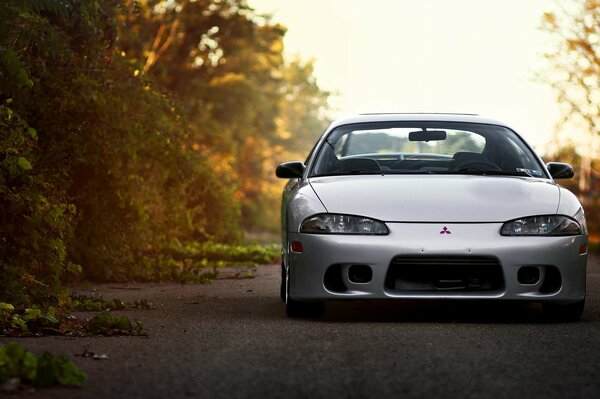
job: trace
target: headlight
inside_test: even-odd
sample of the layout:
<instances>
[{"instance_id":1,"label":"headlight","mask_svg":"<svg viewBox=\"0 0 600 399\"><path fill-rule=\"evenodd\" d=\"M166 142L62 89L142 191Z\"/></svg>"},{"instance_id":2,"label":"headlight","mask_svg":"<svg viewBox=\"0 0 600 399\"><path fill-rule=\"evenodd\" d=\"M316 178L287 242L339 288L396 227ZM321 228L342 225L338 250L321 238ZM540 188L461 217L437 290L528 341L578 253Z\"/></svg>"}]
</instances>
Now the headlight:
<instances>
[{"instance_id":1,"label":"headlight","mask_svg":"<svg viewBox=\"0 0 600 399\"><path fill-rule=\"evenodd\" d=\"M389 231L384 223L376 220L364 217L358 216L331 214L319 214L308 218L301 224L300 233L325 234L343 234L366 235L387 235Z\"/></svg>"},{"instance_id":2,"label":"headlight","mask_svg":"<svg viewBox=\"0 0 600 399\"><path fill-rule=\"evenodd\" d=\"M584 229L578 221L569 217L561 215L550 215L546 216L537 216L521 218L504 223L501 230L501 235L508 236L561 236L578 235L583 234Z\"/></svg>"}]
</instances>

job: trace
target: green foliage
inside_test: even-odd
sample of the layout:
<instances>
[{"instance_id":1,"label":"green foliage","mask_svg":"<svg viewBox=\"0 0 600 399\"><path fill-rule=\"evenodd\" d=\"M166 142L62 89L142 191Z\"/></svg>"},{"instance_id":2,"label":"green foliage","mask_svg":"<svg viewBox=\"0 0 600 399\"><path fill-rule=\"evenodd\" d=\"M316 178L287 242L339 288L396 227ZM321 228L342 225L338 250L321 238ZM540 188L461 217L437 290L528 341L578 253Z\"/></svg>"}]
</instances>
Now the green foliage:
<instances>
[{"instance_id":1,"label":"green foliage","mask_svg":"<svg viewBox=\"0 0 600 399\"><path fill-rule=\"evenodd\" d=\"M272 231L278 228L278 207L282 186L273 173L277 163L289 157L305 157L310 146L327 125L325 110L329 93L322 91L314 80L312 62L304 63L297 59L286 64L283 57L283 39L285 28L255 13L245 0L217 1L200 1L180 0L173 2L181 7L163 7L160 12L153 12L153 5L141 5L130 0L125 3L132 11L123 16L117 45L145 74L178 97L182 105L182 110L191 123L189 143L207 156L224 183L235 187L235 195L241 205L242 217L240 221L245 230L259 229Z\"/></svg>"},{"instance_id":2,"label":"green foliage","mask_svg":"<svg viewBox=\"0 0 600 399\"><path fill-rule=\"evenodd\" d=\"M128 61L116 53L113 46L116 21L113 17L118 10L108 2L71 0L67 2L69 13L59 11L54 1L0 3L0 17L9 24L0 28L0 49L10 49L0 54L0 62L11 65L13 73L0 76L0 99L13 98L0 107L1 148L0 181L0 299L21 304L57 302L59 278L66 273L73 276L81 269L87 277L101 280L126 278L129 268L142 252L171 237L228 240L239 238L239 206L233 200L233 189L222 185L202 155L185 148L189 135L187 123L178 112L176 104L148 81L135 76ZM27 90L15 83L19 73L32 81Z\"/></svg>"},{"instance_id":3,"label":"green foliage","mask_svg":"<svg viewBox=\"0 0 600 399\"><path fill-rule=\"evenodd\" d=\"M185 283L208 283L217 277L221 268L231 266L244 266L274 263L278 261L281 251L279 245L241 244L236 245L210 242L190 242L183 244L176 240L172 240L170 245L155 253L148 253L137 263L143 267L130 269L134 274L131 278L140 281L175 281Z\"/></svg>"},{"instance_id":4,"label":"green foliage","mask_svg":"<svg viewBox=\"0 0 600 399\"><path fill-rule=\"evenodd\" d=\"M327 97L314 82L311 63L284 64L282 39L286 29L257 14L242 0L175 1L169 2L122 0L7 0L0 3L0 143L0 300L18 305L18 309L59 306L67 300L59 282L81 278L117 281L139 278L153 280L210 281L222 266L236 262L263 263L273 258L271 249L219 246L213 242L235 243L241 241L243 228L275 228L280 185L272 178L274 165L284 157L283 147L297 143L286 134L312 136L325 119L322 112ZM170 242L199 242L186 248L172 248ZM31 325L14 320L19 329ZM285 107L290 101L299 104L298 108Z\"/></svg>"},{"instance_id":5,"label":"green foliage","mask_svg":"<svg viewBox=\"0 0 600 399\"><path fill-rule=\"evenodd\" d=\"M281 247L278 245L262 245L258 244L232 245L220 243L208 242L190 242L183 245L181 243L173 242L170 248L170 253L176 258L206 259L208 261L221 261L236 264L255 264L253 265L274 263L280 257Z\"/></svg>"},{"instance_id":6,"label":"green foliage","mask_svg":"<svg viewBox=\"0 0 600 399\"><path fill-rule=\"evenodd\" d=\"M63 317L62 314L58 313L55 308L51 307L45 310L40 309L36 307L29 308L25 308L17 312L12 304L4 303L0 303L0 333L5 335L22 336L53 334L59 333L60 324L59 319Z\"/></svg>"},{"instance_id":7,"label":"green foliage","mask_svg":"<svg viewBox=\"0 0 600 399\"><path fill-rule=\"evenodd\" d=\"M142 309L151 309L152 306L147 299L140 299L132 303L116 299L106 300L101 297L96 296L78 295L74 295L70 298L71 300L70 305L73 310L78 311L99 311L122 310L135 309L133 308Z\"/></svg>"},{"instance_id":8,"label":"green foliage","mask_svg":"<svg viewBox=\"0 0 600 399\"><path fill-rule=\"evenodd\" d=\"M66 0L19 0L20 3L14 0L10 0L7 2L15 4L20 4L23 10L30 12L40 13L44 11L49 11L55 14L63 16L68 16L68 7L75 4Z\"/></svg>"},{"instance_id":9,"label":"green foliage","mask_svg":"<svg viewBox=\"0 0 600 399\"><path fill-rule=\"evenodd\" d=\"M128 316L120 316L114 315L108 312L100 312L90 320L89 319L88 329L91 334L100 335L145 335L141 322L134 320L132 321Z\"/></svg>"},{"instance_id":10,"label":"green foliage","mask_svg":"<svg viewBox=\"0 0 600 399\"><path fill-rule=\"evenodd\" d=\"M238 207L232 200L231 188L222 186L199 153L185 150L182 145L187 136L186 129L168 101L148 85L142 86L140 82L127 77L128 69L120 70L123 82L119 86L111 85L108 95L111 102L98 102L95 97L96 87L87 87L91 82L83 81L79 91L90 100L83 101L84 110L94 109L105 117L86 126L89 135L77 150L80 157L71 174L74 200L79 210L75 238L72 242L71 254L76 263L83 265L87 276L97 280L116 280L125 278L137 259L136 255L149 248L154 248L169 237L228 240L237 238ZM81 105L72 103L72 114L77 115Z\"/></svg>"},{"instance_id":11,"label":"green foliage","mask_svg":"<svg viewBox=\"0 0 600 399\"><path fill-rule=\"evenodd\" d=\"M207 260L197 260L188 258L174 259L171 255L159 254L155 256L147 256L140 259L135 268L131 270L132 278L139 281L147 281L164 282L169 281L183 283L210 283L218 274L218 268L226 266L223 261L209 263Z\"/></svg>"},{"instance_id":12,"label":"green foliage","mask_svg":"<svg viewBox=\"0 0 600 399\"><path fill-rule=\"evenodd\" d=\"M136 301L132 304L116 299L109 301L105 301L100 298L81 297L74 299L69 298L65 307L59 310L52 307L45 310L35 307L16 310L12 304L0 303L0 335L25 337L26 336L59 335L83 336L90 335L145 335L141 322L133 320L126 316L114 316L104 312L99 313L90 319L81 320L74 316L67 314L72 310L82 311L119 310L136 308L141 309L148 309L152 306L145 300Z\"/></svg>"},{"instance_id":13,"label":"green foliage","mask_svg":"<svg viewBox=\"0 0 600 399\"><path fill-rule=\"evenodd\" d=\"M26 350L14 341L0 347L0 384L11 378L19 378L22 383L30 384L37 387L42 387L54 385L67 385L80 386L86 381L86 375L80 370L65 356L55 356L48 352L44 352L40 355L36 355Z\"/></svg>"},{"instance_id":14,"label":"green foliage","mask_svg":"<svg viewBox=\"0 0 600 399\"><path fill-rule=\"evenodd\" d=\"M67 203L61 192L37 167L41 155L36 130L29 126L8 104L0 105L0 219L0 299L13 303L31 304L48 302L49 294L58 295L59 277L70 265L66 258L66 240L71 236L72 228L71 223L75 214L75 207Z\"/></svg>"}]
</instances>

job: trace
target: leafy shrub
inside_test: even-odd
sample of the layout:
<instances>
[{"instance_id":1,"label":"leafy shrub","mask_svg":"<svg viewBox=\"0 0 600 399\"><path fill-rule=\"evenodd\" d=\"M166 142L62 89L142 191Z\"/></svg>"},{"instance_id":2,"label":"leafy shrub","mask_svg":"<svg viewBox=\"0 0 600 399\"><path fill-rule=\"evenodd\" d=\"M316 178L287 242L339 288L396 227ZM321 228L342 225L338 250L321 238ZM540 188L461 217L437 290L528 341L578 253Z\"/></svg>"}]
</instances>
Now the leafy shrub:
<instances>
[{"instance_id":1,"label":"leafy shrub","mask_svg":"<svg viewBox=\"0 0 600 399\"><path fill-rule=\"evenodd\" d=\"M136 320L132 321L128 316L120 316L114 315L108 312L100 312L91 319L89 320L88 329L91 334L102 335L144 335L142 323Z\"/></svg>"},{"instance_id":2,"label":"leafy shrub","mask_svg":"<svg viewBox=\"0 0 600 399\"><path fill-rule=\"evenodd\" d=\"M40 155L37 132L13 110L8 103L0 106L0 299L9 302L26 304L56 302L51 296L59 294L60 275L67 270L77 272L80 268L68 261L66 243L72 233L72 221L75 214L75 207L67 202L61 192L37 167Z\"/></svg>"},{"instance_id":3,"label":"leafy shrub","mask_svg":"<svg viewBox=\"0 0 600 399\"><path fill-rule=\"evenodd\" d=\"M126 316L114 316L107 312L101 312L86 320L81 320L74 316L68 314L65 310L59 311L52 307L42 310L36 307L17 310L12 304L0 303L0 335L15 336L69 335L74 336L101 335L145 335L142 323L137 320L132 320ZM116 300L122 304L126 303Z\"/></svg>"},{"instance_id":4,"label":"leafy shrub","mask_svg":"<svg viewBox=\"0 0 600 399\"><path fill-rule=\"evenodd\" d=\"M70 297L70 307L76 311L98 311L121 310L132 309L136 308L141 309L151 309L152 306L147 299L141 299L131 303L117 299L105 300L100 296L74 295Z\"/></svg>"},{"instance_id":5,"label":"leafy shrub","mask_svg":"<svg viewBox=\"0 0 600 399\"><path fill-rule=\"evenodd\" d=\"M149 281L164 282L169 281L183 283L210 283L218 274L218 268L225 266L224 262L209 262L205 260L198 260L187 258L176 259L170 255L161 253L154 256L145 256L139 260L135 268L130 269L131 278L138 281Z\"/></svg>"},{"instance_id":6,"label":"leafy shrub","mask_svg":"<svg viewBox=\"0 0 600 399\"><path fill-rule=\"evenodd\" d=\"M55 356L48 352L44 352L38 356L26 350L14 341L0 347L0 384L11 378L16 378L20 379L22 383L30 384L34 386L41 387L60 384L67 385L81 386L86 381L86 375L81 371L65 356Z\"/></svg>"},{"instance_id":7,"label":"leafy shrub","mask_svg":"<svg viewBox=\"0 0 600 399\"><path fill-rule=\"evenodd\" d=\"M239 205L233 195L235 189L219 180L205 156L187 147L190 123L182 117L177 104L166 94L158 90L146 79L134 74L135 67L114 46L119 11L118 2L67 0L59 2L48 0L29 2L9 0L0 3L0 19L5 22L0 28L0 65L7 68L8 74L0 73L0 228L0 300L24 306L36 303L46 306L59 304L64 298L60 286L60 278L75 277L81 270L87 278L98 280L125 280L134 273L129 272L145 250L158 247L171 238L233 240L239 238Z\"/></svg>"},{"instance_id":8,"label":"leafy shrub","mask_svg":"<svg viewBox=\"0 0 600 399\"><path fill-rule=\"evenodd\" d=\"M280 252L280 245L242 244L227 244L211 242L200 242L194 241L183 244L177 240L172 240L168 246L155 253L147 252L137 263L135 268L129 269L132 273L131 278L140 281L175 281L185 283L209 283L218 275L220 268L231 266L243 266L273 263L279 260Z\"/></svg>"},{"instance_id":9,"label":"leafy shrub","mask_svg":"<svg viewBox=\"0 0 600 399\"><path fill-rule=\"evenodd\" d=\"M12 304L4 303L0 303L0 333L5 335L20 336L52 334L58 333L59 323L58 316L56 310L52 307L45 311L36 307L30 308L26 308L21 311L16 311Z\"/></svg>"},{"instance_id":10,"label":"leafy shrub","mask_svg":"<svg viewBox=\"0 0 600 399\"><path fill-rule=\"evenodd\" d=\"M174 241L171 244L167 252L171 254L176 258L205 259L209 261L221 261L233 263L254 264L266 264L275 262L280 256L281 246L276 244L270 245L250 244L240 245L209 242L189 242L184 244Z\"/></svg>"}]
</instances>

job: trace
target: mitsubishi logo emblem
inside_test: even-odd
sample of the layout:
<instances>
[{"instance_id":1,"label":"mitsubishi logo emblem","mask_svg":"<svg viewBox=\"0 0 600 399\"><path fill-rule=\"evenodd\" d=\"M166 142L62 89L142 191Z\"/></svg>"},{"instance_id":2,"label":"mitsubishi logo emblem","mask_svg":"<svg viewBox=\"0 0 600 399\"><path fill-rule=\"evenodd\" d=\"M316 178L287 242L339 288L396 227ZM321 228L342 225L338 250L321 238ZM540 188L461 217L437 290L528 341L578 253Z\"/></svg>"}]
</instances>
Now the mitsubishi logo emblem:
<instances>
[{"instance_id":1,"label":"mitsubishi logo emblem","mask_svg":"<svg viewBox=\"0 0 600 399\"><path fill-rule=\"evenodd\" d=\"M440 234L452 234L450 230L445 226L444 226L442 230L441 229Z\"/></svg>"}]
</instances>

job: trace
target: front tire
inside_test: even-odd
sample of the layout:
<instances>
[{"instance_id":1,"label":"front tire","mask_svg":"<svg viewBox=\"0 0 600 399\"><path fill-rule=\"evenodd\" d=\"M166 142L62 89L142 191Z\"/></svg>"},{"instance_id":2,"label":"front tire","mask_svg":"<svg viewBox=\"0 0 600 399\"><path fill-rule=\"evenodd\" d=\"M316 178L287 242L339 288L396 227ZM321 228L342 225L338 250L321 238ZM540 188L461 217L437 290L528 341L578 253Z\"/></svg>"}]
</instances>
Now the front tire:
<instances>
[{"instance_id":1,"label":"front tire","mask_svg":"<svg viewBox=\"0 0 600 399\"><path fill-rule=\"evenodd\" d=\"M280 295L282 302L286 303L286 276L285 267L282 261L281 266L281 280L280 291Z\"/></svg>"},{"instance_id":2,"label":"front tire","mask_svg":"<svg viewBox=\"0 0 600 399\"><path fill-rule=\"evenodd\" d=\"M290 279L289 274L282 263L282 282L281 286L282 294L282 299L284 300L285 304L286 313L288 317L297 318L315 318L322 317L324 314L325 306L324 301L302 302L294 300L289 297L289 293Z\"/></svg>"},{"instance_id":3,"label":"front tire","mask_svg":"<svg viewBox=\"0 0 600 399\"><path fill-rule=\"evenodd\" d=\"M564 305L553 303L542 303L542 309L545 316L551 320L556 321L571 321L576 320L582 315L585 305L585 299L575 303Z\"/></svg>"},{"instance_id":4,"label":"front tire","mask_svg":"<svg viewBox=\"0 0 600 399\"><path fill-rule=\"evenodd\" d=\"M324 301L312 302L299 302L288 298L286 305L286 313L288 317L297 318L318 318L324 315Z\"/></svg>"}]
</instances>

